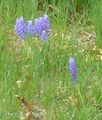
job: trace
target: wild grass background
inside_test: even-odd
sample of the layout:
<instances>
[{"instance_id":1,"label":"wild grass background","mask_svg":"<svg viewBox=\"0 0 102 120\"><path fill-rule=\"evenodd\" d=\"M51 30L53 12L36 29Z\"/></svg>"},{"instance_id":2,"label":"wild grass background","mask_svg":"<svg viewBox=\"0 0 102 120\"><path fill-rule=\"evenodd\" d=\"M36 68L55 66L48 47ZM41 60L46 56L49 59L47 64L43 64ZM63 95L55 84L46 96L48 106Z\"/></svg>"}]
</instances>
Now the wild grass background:
<instances>
[{"instance_id":1,"label":"wild grass background","mask_svg":"<svg viewBox=\"0 0 102 120\"><path fill-rule=\"evenodd\" d=\"M102 118L102 54L102 14L102 0L99 1L95 0L32 0L0 0L0 87L0 120L21 120L20 114L23 110L22 109L21 103L17 97L18 96L23 96L31 104L32 110L36 108L41 110L45 120L101 120ZM49 37L49 40L45 43L39 39L40 40L30 39L25 41L21 41L18 45L17 41L19 38L14 34L14 27L16 19L23 15L26 20L33 19L39 16L43 16L44 14L48 14L51 22L51 27L52 31ZM74 86L71 76L69 72L68 64L68 60L70 56L74 56L76 61L78 72L78 82L76 86ZM40 116L39 110L37 115ZM38 119L43 120L43 117Z\"/></svg>"}]
</instances>

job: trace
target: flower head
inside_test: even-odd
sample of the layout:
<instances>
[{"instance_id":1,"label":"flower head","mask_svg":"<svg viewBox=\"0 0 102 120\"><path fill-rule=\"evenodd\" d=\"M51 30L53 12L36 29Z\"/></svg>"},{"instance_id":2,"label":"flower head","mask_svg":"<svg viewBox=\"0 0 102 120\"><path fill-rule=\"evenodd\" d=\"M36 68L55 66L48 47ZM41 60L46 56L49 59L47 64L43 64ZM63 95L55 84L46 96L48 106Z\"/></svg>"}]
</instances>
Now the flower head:
<instances>
[{"instance_id":1,"label":"flower head","mask_svg":"<svg viewBox=\"0 0 102 120\"><path fill-rule=\"evenodd\" d=\"M41 37L42 40L47 40L48 38L48 33L50 29L50 22L47 15L43 16L45 17L40 17L36 19L35 18L34 26L36 30L36 35L40 37Z\"/></svg>"},{"instance_id":2,"label":"flower head","mask_svg":"<svg viewBox=\"0 0 102 120\"><path fill-rule=\"evenodd\" d=\"M27 24L27 34L33 36L35 35L36 31L36 30L32 21L33 20L29 20Z\"/></svg>"},{"instance_id":3,"label":"flower head","mask_svg":"<svg viewBox=\"0 0 102 120\"><path fill-rule=\"evenodd\" d=\"M72 77L73 81L76 82L77 82L77 70L75 60L73 57L70 57L69 62L69 67Z\"/></svg>"},{"instance_id":4,"label":"flower head","mask_svg":"<svg viewBox=\"0 0 102 120\"><path fill-rule=\"evenodd\" d=\"M16 24L14 29L17 35L22 39L24 39L28 37L29 36L35 36L39 37L43 40L46 41L48 38L48 33L50 30L50 22L47 15L43 16L45 17L40 17L35 19L34 22L31 20L28 21L26 25L26 23L23 18L24 17L20 17L20 18L16 20Z\"/></svg>"},{"instance_id":5,"label":"flower head","mask_svg":"<svg viewBox=\"0 0 102 120\"><path fill-rule=\"evenodd\" d=\"M23 18L24 17L20 17L20 18L16 20L16 24L14 28L14 29L16 33L21 39L25 39L26 37L27 28L26 23Z\"/></svg>"},{"instance_id":6,"label":"flower head","mask_svg":"<svg viewBox=\"0 0 102 120\"><path fill-rule=\"evenodd\" d=\"M46 15L42 18L42 22L41 25L42 29L47 31L48 30L50 29L50 23L49 19L47 15Z\"/></svg>"},{"instance_id":7,"label":"flower head","mask_svg":"<svg viewBox=\"0 0 102 120\"><path fill-rule=\"evenodd\" d=\"M44 29L43 31L40 37L41 37L42 40L45 41L48 39L48 34Z\"/></svg>"},{"instance_id":8,"label":"flower head","mask_svg":"<svg viewBox=\"0 0 102 120\"><path fill-rule=\"evenodd\" d=\"M41 36L43 29L41 23L42 25L42 17L38 17L40 18L36 18L34 21L34 26L36 30L36 34L37 36Z\"/></svg>"}]
</instances>

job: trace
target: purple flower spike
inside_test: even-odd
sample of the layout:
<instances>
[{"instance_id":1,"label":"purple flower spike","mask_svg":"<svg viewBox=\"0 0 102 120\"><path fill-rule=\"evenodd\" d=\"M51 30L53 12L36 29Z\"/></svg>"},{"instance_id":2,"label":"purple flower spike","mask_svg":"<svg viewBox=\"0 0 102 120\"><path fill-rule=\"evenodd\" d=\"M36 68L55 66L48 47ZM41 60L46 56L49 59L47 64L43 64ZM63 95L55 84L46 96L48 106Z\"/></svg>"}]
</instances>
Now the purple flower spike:
<instances>
[{"instance_id":1,"label":"purple flower spike","mask_svg":"<svg viewBox=\"0 0 102 120\"><path fill-rule=\"evenodd\" d=\"M40 18L36 18L34 22L34 26L36 30L36 34L37 36L41 36L43 29L41 24L42 20L42 17L38 17Z\"/></svg>"},{"instance_id":2,"label":"purple flower spike","mask_svg":"<svg viewBox=\"0 0 102 120\"><path fill-rule=\"evenodd\" d=\"M46 30L46 31L50 29L50 23L49 19L47 15L46 14L43 18L42 22L41 26L42 24L42 29Z\"/></svg>"},{"instance_id":3,"label":"purple flower spike","mask_svg":"<svg viewBox=\"0 0 102 120\"><path fill-rule=\"evenodd\" d=\"M50 22L47 15L43 16L45 17L40 17L36 19L35 19L34 23L34 27L36 31L36 35L42 38L42 40L47 40L48 38L48 33L50 30Z\"/></svg>"},{"instance_id":4,"label":"purple flower spike","mask_svg":"<svg viewBox=\"0 0 102 120\"><path fill-rule=\"evenodd\" d=\"M27 26L27 31L28 35L32 35L31 36L35 35L36 31L36 30L34 26L32 21L30 20L29 19Z\"/></svg>"},{"instance_id":5,"label":"purple flower spike","mask_svg":"<svg viewBox=\"0 0 102 120\"><path fill-rule=\"evenodd\" d=\"M43 31L40 37L41 37L42 40L45 41L48 39L48 35L46 31L44 29Z\"/></svg>"},{"instance_id":6,"label":"purple flower spike","mask_svg":"<svg viewBox=\"0 0 102 120\"><path fill-rule=\"evenodd\" d=\"M73 80L76 84L77 81L77 77L78 79L77 74L77 70L75 60L73 57L70 57L69 62L69 67L72 77Z\"/></svg>"},{"instance_id":7,"label":"purple flower spike","mask_svg":"<svg viewBox=\"0 0 102 120\"><path fill-rule=\"evenodd\" d=\"M27 30L26 23L23 18L24 17L20 17L20 18L16 20L16 24L14 28L15 32L21 39L25 39L26 38L26 34Z\"/></svg>"}]
</instances>

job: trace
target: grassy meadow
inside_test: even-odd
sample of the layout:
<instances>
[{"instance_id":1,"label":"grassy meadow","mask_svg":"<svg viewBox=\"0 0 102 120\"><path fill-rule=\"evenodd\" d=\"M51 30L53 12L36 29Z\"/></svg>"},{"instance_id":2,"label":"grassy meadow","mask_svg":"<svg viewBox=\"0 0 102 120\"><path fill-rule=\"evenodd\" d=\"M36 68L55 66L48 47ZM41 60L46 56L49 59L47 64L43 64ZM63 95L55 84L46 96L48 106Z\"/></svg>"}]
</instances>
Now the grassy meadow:
<instances>
[{"instance_id":1,"label":"grassy meadow","mask_svg":"<svg viewBox=\"0 0 102 120\"><path fill-rule=\"evenodd\" d=\"M102 0L38 0L0 0L0 120L102 120ZM30 38L24 41L20 40L18 36L15 34L14 29L15 23L17 18L23 16L25 20L32 20L43 15L48 14L51 24L51 30L48 41L44 42L40 39ZM76 62L78 73L78 81L76 85L74 83L70 74L68 61L71 55L74 57ZM28 113L30 113L33 118L29 117Z\"/></svg>"}]
</instances>

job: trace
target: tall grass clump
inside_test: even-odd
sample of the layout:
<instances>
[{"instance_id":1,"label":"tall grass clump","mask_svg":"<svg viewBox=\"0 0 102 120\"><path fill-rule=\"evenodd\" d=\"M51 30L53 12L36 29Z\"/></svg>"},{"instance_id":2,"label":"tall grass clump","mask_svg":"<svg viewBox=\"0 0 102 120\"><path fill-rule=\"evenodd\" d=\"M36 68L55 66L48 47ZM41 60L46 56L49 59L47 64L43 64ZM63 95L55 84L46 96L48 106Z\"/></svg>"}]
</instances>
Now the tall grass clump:
<instances>
[{"instance_id":1,"label":"tall grass clump","mask_svg":"<svg viewBox=\"0 0 102 120\"><path fill-rule=\"evenodd\" d=\"M102 58L102 49L97 47L101 44L101 6L102 2L100 1L88 0L0 0L0 27L1 25L0 34L0 120L39 120L102 120L102 76L101 78L102 70L101 71L102 63L101 65ZM96 32L96 37L92 34ZM94 40L96 40L96 44L94 44Z\"/></svg>"},{"instance_id":2,"label":"tall grass clump","mask_svg":"<svg viewBox=\"0 0 102 120\"><path fill-rule=\"evenodd\" d=\"M97 46L101 48L102 46L102 1L94 1L92 5L92 10L91 8L92 16L92 20L93 22L96 35L96 42Z\"/></svg>"},{"instance_id":3,"label":"tall grass clump","mask_svg":"<svg viewBox=\"0 0 102 120\"><path fill-rule=\"evenodd\" d=\"M72 23L73 19L75 21L82 21L80 22L84 21L84 22L89 18L88 14L89 16L90 6L91 2L88 0L63 0L57 1L59 0L44 0L42 1L44 2L40 2L40 0L39 1L39 3L41 3L42 7L43 5L44 7L49 14L51 15L54 22L53 24L54 24L58 25L58 29L59 27L62 28L62 31L66 31L66 27L68 27L68 22L71 23Z\"/></svg>"},{"instance_id":4,"label":"tall grass clump","mask_svg":"<svg viewBox=\"0 0 102 120\"><path fill-rule=\"evenodd\" d=\"M9 0L3 1L5 0L1 0L0 3L0 12L3 20L8 23L13 22L14 22L14 19L19 18L17 17L22 16L26 17L26 19L32 18L33 19L37 14L38 1L36 0L26 1L28 0L23 1Z\"/></svg>"}]
</instances>

